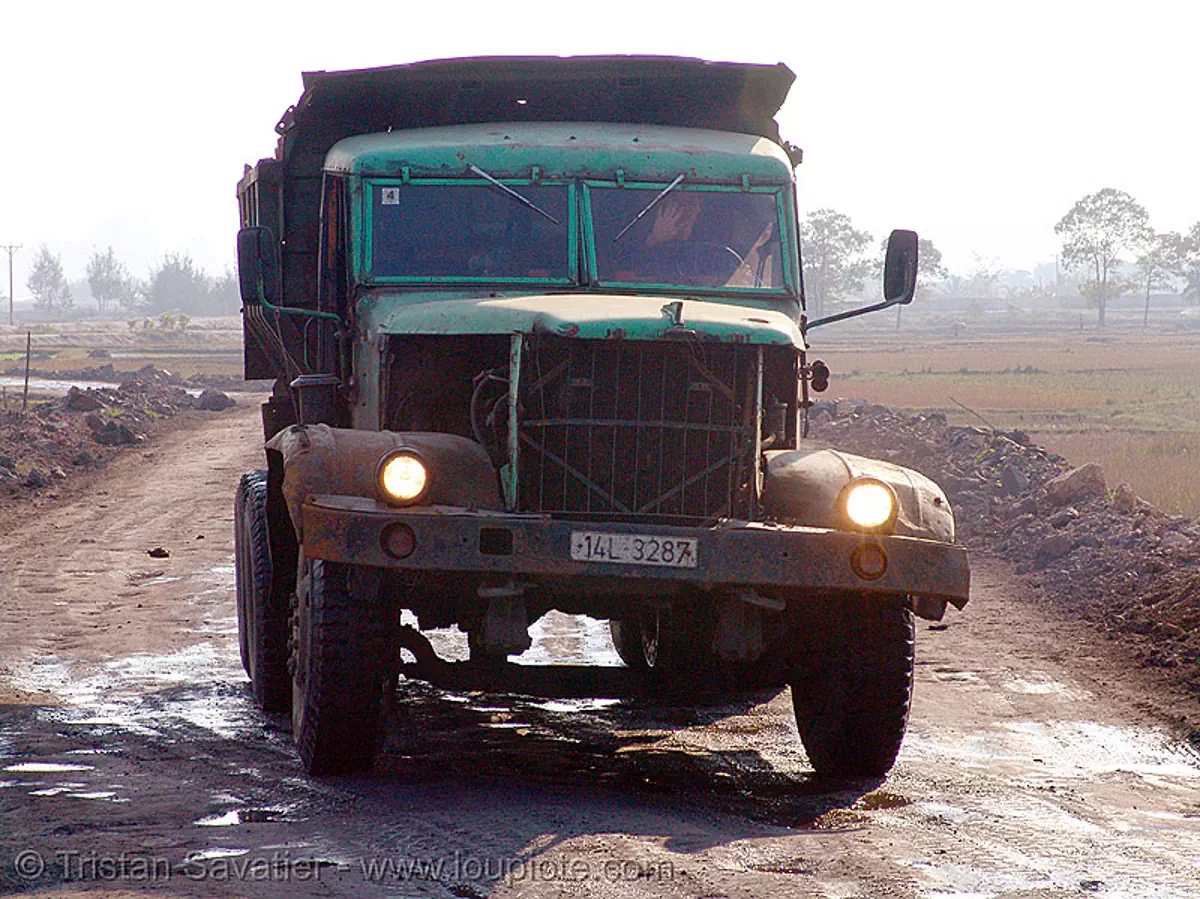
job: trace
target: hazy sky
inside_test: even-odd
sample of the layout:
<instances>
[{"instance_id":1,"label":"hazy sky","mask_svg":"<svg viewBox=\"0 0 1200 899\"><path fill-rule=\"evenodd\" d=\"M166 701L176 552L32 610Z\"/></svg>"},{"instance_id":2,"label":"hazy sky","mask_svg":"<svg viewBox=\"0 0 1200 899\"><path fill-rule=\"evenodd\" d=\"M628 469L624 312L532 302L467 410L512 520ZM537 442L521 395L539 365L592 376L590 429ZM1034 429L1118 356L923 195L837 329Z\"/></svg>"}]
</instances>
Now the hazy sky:
<instances>
[{"instance_id":1,"label":"hazy sky","mask_svg":"<svg viewBox=\"0 0 1200 899\"><path fill-rule=\"evenodd\" d=\"M1196 99L1200 4L1184 2L829 2L683 3L609 2L540 4L356 2L350 4L251 2L164 3L1 0L0 28L0 244L18 243L16 296L23 300L29 263L41 242L62 254L69 278L81 278L90 249L110 245L141 276L167 251L186 251L213 273L232 263L236 227L235 185L244 164L273 153L275 121L301 94L301 70L355 68L464 55L652 53L789 65L799 76L780 117L784 136L806 150L800 172L801 210L833 206L879 238L893 227L913 227L941 247L951 270L970 271L975 254L1018 269L1053 259L1058 246L1052 227L1078 197L1109 185L1127 191L1145 205L1159 230L1182 230L1200 219L1200 108ZM0 290L7 290L6 257L0 253Z\"/></svg>"}]
</instances>

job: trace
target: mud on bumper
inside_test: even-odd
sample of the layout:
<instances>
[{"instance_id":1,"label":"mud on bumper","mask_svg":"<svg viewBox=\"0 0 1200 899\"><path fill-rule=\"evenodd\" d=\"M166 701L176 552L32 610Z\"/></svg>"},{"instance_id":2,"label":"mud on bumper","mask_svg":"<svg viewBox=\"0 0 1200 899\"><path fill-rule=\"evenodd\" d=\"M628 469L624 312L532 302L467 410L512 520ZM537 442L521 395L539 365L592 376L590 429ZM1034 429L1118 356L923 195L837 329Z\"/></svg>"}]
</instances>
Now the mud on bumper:
<instances>
[{"instance_id":1,"label":"mud on bumper","mask_svg":"<svg viewBox=\"0 0 1200 899\"><path fill-rule=\"evenodd\" d=\"M868 537L844 531L732 521L712 528L695 528L561 521L541 516L441 507L395 509L362 497L311 495L302 510L303 547L307 558L406 570L469 572L530 578L597 577L681 581L708 588L728 586L782 590L838 591L845 590L914 595L942 599L961 607L969 596L969 568L964 547L931 540L898 536ZM571 559L571 535L579 530L617 534L652 534L666 538L696 538L696 566L684 568ZM410 555L398 560L385 549L386 529L401 523L410 527L416 542ZM867 542L881 548L887 562L883 573L871 578L856 572L855 554Z\"/></svg>"}]
</instances>

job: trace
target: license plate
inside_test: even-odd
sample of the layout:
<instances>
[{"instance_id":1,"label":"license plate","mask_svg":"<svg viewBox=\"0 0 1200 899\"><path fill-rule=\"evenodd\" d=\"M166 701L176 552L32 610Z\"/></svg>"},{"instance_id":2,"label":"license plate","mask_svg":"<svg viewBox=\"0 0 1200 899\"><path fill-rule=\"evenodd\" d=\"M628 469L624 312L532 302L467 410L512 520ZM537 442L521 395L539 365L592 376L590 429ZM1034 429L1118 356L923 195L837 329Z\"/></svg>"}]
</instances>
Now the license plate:
<instances>
[{"instance_id":1,"label":"license plate","mask_svg":"<svg viewBox=\"0 0 1200 899\"><path fill-rule=\"evenodd\" d=\"M696 568L698 559L697 539L643 534L620 534L586 531L572 531L570 552L572 560L685 568Z\"/></svg>"}]
</instances>

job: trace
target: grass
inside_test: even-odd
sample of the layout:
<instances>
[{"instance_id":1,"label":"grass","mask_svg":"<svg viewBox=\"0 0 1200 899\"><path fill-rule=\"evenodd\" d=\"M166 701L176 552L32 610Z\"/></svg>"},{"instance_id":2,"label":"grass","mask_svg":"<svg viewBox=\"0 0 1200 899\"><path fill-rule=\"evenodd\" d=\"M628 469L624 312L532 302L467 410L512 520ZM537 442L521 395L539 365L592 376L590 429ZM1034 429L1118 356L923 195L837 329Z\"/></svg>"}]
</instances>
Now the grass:
<instances>
[{"instance_id":1,"label":"grass","mask_svg":"<svg viewBox=\"0 0 1200 899\"><path fill-rule=\"evenodd\" d=\"M0 367L6 367L24 360L25 330L32 331L36 367L44 371L64 371L95 367L110 362L117 371L128 372L151 364L185 376L198 374L240 376L242 371L241 325L238 316L207 319L193 319L185 331L168 331L158 328L130 330L124 321L102 321L44 324L17 331L0 333ZM88 351L99 348L107 350L112 358L95 359L88 356Z\"/></svg>"},{"instance_id":2,"label":"grass","mask_svg":"<svg viewBox=\"0 0 1200 899\"><path fill-rule=\"evenodd\" d=\"M912 410L944 412L953 423L1022 429L1073 464L1100 463L1111 487L1126 481L1140 495L1173 514L1200 516L1200 485L1196 484L1200 461L1200 344L1195 335L1138 332L1003 336L983 340L925 339L908 335L859 335L852 340L818 342L813 355L824 359L834 372L829 395L856 397Z\"/></svg>"},{"instance_id":3,"label":"grass","mask_svg":"<svg viewBox=\"0 0 1200 899\"><path fill-rule=\"evenodd\" d=\"M171 371L184 377L196 375L224 375L240 377L243 371L243 356L240 348L232 350L185 349L167 352L116 350L112 358L89 358L84 351L74 348L56 352L49 358L34 358L33 367L43 372L53 373L88 369L111 364L117 372L132 373L148 364ZM0 371L16 365L23 366L24 353L17 355L0 353Z\"/></svg>"},{"instance_id":4,"label":"grass","mask_svg":"<svg viewBox=\"0 0 1200 899\"><path fill-rule=\"evenodd\" d=\"M1150 433L1093 431L1039 435L1039 441L1049 449L1073 461L1092 461L1102 465L1110 488L1122 482L1129 483L1139 495L1171 514L1194 516L1200 515L1200 433Z\"/></svg>"},{"instance_id":5,"label":"grass","mask_svg":"<svg viewBox=\"0 0 1200 899\"><path fill-rule=\"evenodd\" d=\"M861 373L836 379L836 388L842 396L858 396L897 406L961 413L963 405L982 413L995 427L1050 428L1101 426L1107 428L1157 430L1200 430L1200 376L1196 373L1151 370L1114 372L1050 372L1019 373L1002 371L927 372L903 374Z\"/></svg>"}]
</instances>

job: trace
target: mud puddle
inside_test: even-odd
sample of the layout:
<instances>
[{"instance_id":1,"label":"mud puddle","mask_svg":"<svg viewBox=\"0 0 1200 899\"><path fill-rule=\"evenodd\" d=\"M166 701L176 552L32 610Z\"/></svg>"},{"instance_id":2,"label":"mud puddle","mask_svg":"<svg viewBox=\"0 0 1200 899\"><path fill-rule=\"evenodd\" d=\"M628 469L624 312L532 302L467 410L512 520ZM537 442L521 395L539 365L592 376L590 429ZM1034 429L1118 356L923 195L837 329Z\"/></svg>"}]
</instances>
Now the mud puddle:
<instances>
[{"instance_id":1,"label":"mud puddle","mask_svg":"<svg viewBox=\"0 0 1200 899\"><path fill-rule=\"evenodd\" d=\"M87 771L93 770L94 766L88 765L38 762L24 762L6 766L2 770L12 773L33 774L65 773Z\"/></svg>"},{"instance_id":2,"label":"mud puddle","mask_svg":"<svg viewBox=\"0 0 1200 899\"><path fill-rule=\"evenodd\" d=\"M95 389L106 389L117 390L122 386L118 382L82 379L62 379L31 376L28 383L30 391L39 394L65 395L74 387L80 390ZM16 376L0 375L0 386L8 390L23 390L25 382L23 377ZM183 388L190 396L199 396L203 389L189 387Z\"/></svg>"},{"instance_id":3,"label":"mud puddle","mask_svg":"<svg viewBox=\"0 0 1200 899\"><path fill-rule=\"evenodd\" d=\"M524 665L574 665L619 666L623 665L612 644L607 622L579 615L569 615L552 610L530 626L531 647L524 654L510 657L510 661ZM424 631L439 656L446 661L463 661L469 657L466 634L456 628L445 628ZM418 621L410 612L402 614L402 623L416 627Z\"/></svg>"},{"instance_id":4,"label":"mud puddle","mask_svg":"<svg viewBox=\"0 0 1200 899\"><path fill-rule=\"evenodd\" d=\"M879 811L880 819L928 836L948 858L943 862L914 857L908 861L934 885L927 895L941 897L1096 893L1108 896L1165 897L1196 895L1195 866L1200 864L1200 820L1187 816L1200 800L1200 757L1163 731L1085 721L1014 721L970 731L941 728L932 734L918 722L910 728L903 753L910 770L946 775L935 792L940 798L918 800L898 809ZM1078 688L1045 689L1039 680L1036 694L1074 694ZM1180 869L1180 860L1190 860L1191 870Z\"/></svg>"},{"instance_id":5,"label":"mud puddle","mask_svg":"<svg viewBox=\"0 0 1200 899\"><path fill-rule=\"evenodd\" d=\"M196 641L175 651L163 653L134 652L97 663L87 663L68 655L44 654L12 667L6 679L23 691L53 697L56 702L31 708L32 721L17 726L9 740L47 727L72 738L54 744L62 763L20 762L26 773L34 773L39 764L63 769L112 768L129 745L146 741L159 744L190 740L230 742L262 739L265 719L253 705L237 649L236 618L226 616L228 598L233 589L233 568L222 565L212 570L168 575L158 571L141 585L149 591L187 589L186 602L204 609L192 632ZM111 798L103 788L81 798ZM74 764L82 756L87 756L88 765Z\"/></svg>"},{"instance_id":6,"label":"mud puddle","mask_svg":"<svg viewBox=\"0 0 1200 899\"><path fill-rule=\"evenodd\" d=\"M576 616L550 611L531 626L530 633L533 643L530 649L512 660L521 665L546 665L559 664L592 665L607 667L619 667L623 665L613 646L607 622L580 615Z\"/></svg>"},{"instance_id":7,"label":"mud puddle","mask_svg":"<svg viewBox=\"0 0 1200 899\"><path fill-rule=\"evenodd\" d=\"M81 379L56 379L40 377L30 377L29 382L30 391L42 394L66 394L73 386L85 391L89 388L104 389L119 389L119 383L107 381L96 381ZM25 381L23 377L0 375L0 386L9 389L23 389Z\"/></svg>"},{"instance_id":8,"label":"mud puddle","mask_svg":"<svg viewBox=\"0 0 1200 899\"><path fill-rule=\"evenodd\" d=\"M995 770L997 766L1009 765L1022 769L1025 777L1036 780L1049 778L1094 779L1109 775L1135 775L1151 779L1174 779L1200 787L1200 755L1164 732L1130 727L1121 727L1085 721L1011 721L986 730L967 733L950 740L945 733L927 736L910 731L905 744L906 756L982 770Z\"/></svg>"},{"instance_id":9,"label":"mud puddle","mask_svg":"<svg viewBox=\"0 0 1200 899\"><path fill-rule=\"evenodd\" d=\"M234 739L261 725L259 715L250 702L237 649L228 642L213 640L164 655L136 653L107 661L96 669L50 655L12 673L11 681L23 690L55 696L61 704L40 709L39 714L47 720L66 724L110 726L141 734L158 733L176 724L203 729L226 739ZM205 627L219 633L226 633L231 623L223 621Z\"/></svg>"},{"instance_id":10,"label":"mud puddle","mask_svg":"<svg viewBox=\"0 0 1200 899\"><path fill-rule=\"evenodd\" d=\"M233 809L220 813L210 815L193 822L196 826L205 827L235 827L243 824L284 821L289 820L289 813L295 810L291 808L263 808Z\"/></svg>"},{"instance_id":11,"label":"mud puddle","mask_svg":"<svg viewBox=\"0 0 1200 899\"><path fill-rule=\"evenodd\" d=\"M655 706L608 699L547 700L511 695L461 694L412 683L402 688L397 703L401 722L391 722L382 761L382 774L406 774L418 763L422 775L512 777L527 783L599 782L651 795L706 791L717 781L721 807L733 805L760 818L764 809L744 800L761 789L785 799L794 783L763 760L749 762L750 752L734 767L684 735L690 728L702 733L709 723L743 715L754 701L703 709ZM71 659L46 655L12 674L23 690L56 696L60 704L34 710L36 724L57 729L64 739L57 751L65 766L85 755L106 771L122 760L129 746L193 743L193 758L246 745L269 750L266 766L289 765L297 775L290 789L309 810L321 807L321 788L299 775L285 722L261 713L252 703L236 646L236 620L212 617L199 629L223 636L167 654L134 653L86 667ZM619 664L604 621L550 613L533 627L534 646L519 660L525 664ZM213 801L214 808L193 823L207 830L289 818L296 812L294 806L249 807L243 792L230 801ZM189 603L232 592L232 569L225 568L186 579ZM66 784L40 779L21 783L25 788L55 792L35 795L121 799L101 784ZM234 776L252 784L268 783L272 775L235 752L224 767ZM465 635L453 630L430 633L437 650L446 658L466 658ZM807 822L822 812L785 808L781 819ZM743 746L756 724L731 726L730 732Z\"/></svg>"}]
</instances>

